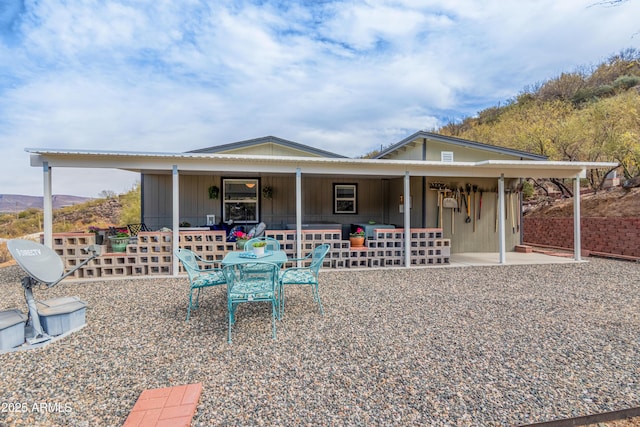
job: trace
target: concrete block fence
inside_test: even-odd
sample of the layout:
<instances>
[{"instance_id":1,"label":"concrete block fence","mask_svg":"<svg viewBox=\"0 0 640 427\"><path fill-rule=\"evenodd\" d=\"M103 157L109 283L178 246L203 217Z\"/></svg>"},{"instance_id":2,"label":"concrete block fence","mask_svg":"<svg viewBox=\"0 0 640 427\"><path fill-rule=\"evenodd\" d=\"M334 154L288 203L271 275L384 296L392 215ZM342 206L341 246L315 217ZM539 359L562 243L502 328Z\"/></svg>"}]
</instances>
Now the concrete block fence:
<instances>
[{"instance_id":1,"label":"concrete block fence","mask_svg":"<svg viewBox=\"0 0 640 427\"><path fill-rule=\"evenodd\" d=\"M367 239L364 247L351 247L349 240L342 240L342 230L302 230L302 247L303 255L309 254L318 244L330 244L330 249L324 261L323 267L331 268L391 267L404 265L404 229L375 229L373 238ZM92 278L161 275L171 275L173 266L172 243L172 232L140 232L134 242L128 244L124 253L108 252L108 245L102 246L102 255L74 272L72 278ZM411 229L410 266L423 266L449 264L450 250L450 239L445 239L441 228ZM221 261L228 252L237 250L236 242L227 242L225 231L180 231L178 246L193 251L207 261ZM95 235L91 233L54 233L53 238L53 249L61 258L67 271L81 264L89 256L82 250L95 242ZM295 230L266 230L265 235L278 240L289 259L295 258L297 244ZM290 267L296 264L290 260L283 266Z\"/></svg>"},{"instance_id":2,"label":"concrete block fence","mask_svg":"<svg viewBox=\"0 0 640 427\"><path fill-rule=\"evenodd\" d=\"M626 257L640 258L640 217L586 217L581 219L581 249L597 253L619 255ZM536 217L524 217L523 222L523 241L528 244L573 249L574 240L573 231L573 217L560 218L546 217L542 218Z\"/></svg>"}]
</instances>

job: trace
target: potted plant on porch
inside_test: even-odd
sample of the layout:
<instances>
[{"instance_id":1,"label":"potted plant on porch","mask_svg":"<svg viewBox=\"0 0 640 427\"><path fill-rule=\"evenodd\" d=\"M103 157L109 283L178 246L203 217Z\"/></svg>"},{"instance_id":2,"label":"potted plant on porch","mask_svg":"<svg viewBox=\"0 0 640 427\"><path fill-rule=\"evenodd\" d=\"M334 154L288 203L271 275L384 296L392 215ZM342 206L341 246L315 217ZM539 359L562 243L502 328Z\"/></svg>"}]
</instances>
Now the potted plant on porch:
<instances>
[{"instance_id":1,"label":"potted plant on porch","mask_svg":"<svg viewBox=\"0 0 640 427\"><path fill-rule=\"evenodd\" d=\"M351 247L360 247L364 246L365 236L365 232L363 228L359 227L358 227L355 232L351 233L350 234L350 241Z\"/></svg>"},{"instance_id":2,"label":"potted plant on porch","mask_svg":"<svg viewBox=\"0 0 640 427\"><path fill-rule=\"evenodd\" d=\"M234 232L234 235L236 239L236 247L241 250L244 249L245 243L246 243L248 239L248 235L244 231L238 230Z\"/></svg>"},{"instance_id":3,"label":"potted plant on porch","mask_svg":"<svg viewBox=\"0 0 640 427\"><path fill-rule=\"evenodd\" d=\"M126 252L126 247L129 243L129 234L123 231L119 231L113 236L109 236L109 238L113 252Z\"/></svg>"},{"instance_id":4,"label":"potted plant on porch","mask_svg":"<svg viewBox=\"0 0 640 427\"><path fill-rule=\"evenodd\" d=\"M267 246L267 242L263 241L259 241L261 242L257 242L253 243L253 249L254 253L256 256L260 256L264 255L265 251L265 247Z\"/></svg>"}]
</instances>

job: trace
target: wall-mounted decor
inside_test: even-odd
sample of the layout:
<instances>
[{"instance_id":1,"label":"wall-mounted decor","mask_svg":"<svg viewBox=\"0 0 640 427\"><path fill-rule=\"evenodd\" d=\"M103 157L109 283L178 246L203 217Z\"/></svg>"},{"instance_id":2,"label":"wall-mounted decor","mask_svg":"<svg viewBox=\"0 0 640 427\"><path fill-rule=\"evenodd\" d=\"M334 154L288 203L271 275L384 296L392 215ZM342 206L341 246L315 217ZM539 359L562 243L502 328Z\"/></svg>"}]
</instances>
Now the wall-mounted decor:
<instances>
[{"instance_id":1,"label":"wall-mounted decor","mask_svg":"<svg viewBox=\"0 0 640 427\"><path fill-rule=\"evenodd\" d=\"M262 194L264 199L272 199L273 197L273 188L270 186L264 186L262 190Z\"/></svg>"},{"instance_id":2,"label":"wall-mounted decor","mask_svg":"<svg viewBox=\"0 0 640 427\"><path fill-rule=\"evenodd\" d=\"M209 198L217 200L219 196L219 189L217 186L213 185L208 188Z\"/></svg>"}]
</instances>

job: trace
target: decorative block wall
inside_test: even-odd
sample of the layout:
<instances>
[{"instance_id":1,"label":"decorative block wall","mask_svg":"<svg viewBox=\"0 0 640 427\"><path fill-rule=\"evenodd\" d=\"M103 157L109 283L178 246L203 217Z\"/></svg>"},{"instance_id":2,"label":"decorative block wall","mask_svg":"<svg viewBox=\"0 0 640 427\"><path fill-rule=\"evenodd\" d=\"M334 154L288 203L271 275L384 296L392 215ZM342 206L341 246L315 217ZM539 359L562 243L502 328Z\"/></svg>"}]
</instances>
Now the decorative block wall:
<instances>
[{"instance_id":1,"label":"decorative block wall","mask_svg":"<svg viewBox=\"0 0 640 427\"><path fill-rule=\"evenodd\" d=\"M600 253L640 258L640 218L623 218L586 217L581 219L581 245L582 249ZM535 245L551 246L561 248L573 249L574 242L573 229L573 218L537 218L525 217L523 221L523 242Z\"/></svg>"},{"instance_id":2,"label":"decorative block wall","mask_svg":"<svg viewBox=\"0 0 640 427\"><path fill-rule=\"evenodd\" d=\"M346 268L397 267L404 266L404 230L375 229L373 238L366 241L364 247L351 247L350 242L342 239L342 230L307 230L302 232L302 256L308 255L319 244L330 244L330 249L324 261L323 268ZM125 253L108 253L106 244L102 246L102 254L72 274L73 278L92 278L160 275L171 275L173 266L171 232L140 232L135 240L128 244ZM410 261L412 266L422 266L448 264L450 253L450 240L443 238L442 228L411 229L411 250ZM179 236L179 247L189 249L208 261L221 261L227 253L236 250L236 242L226 242L225 231L197 231L180 231ZM82 250L95 242L95 235L90 233L56 233L53 237L53 249L62 258L67 272L80 264L90 256ZM265 235L279 241L288 258L296 258L296 230L266 230ZM285 262L285 267L296 266L294 261ZM311 260L306 260L303 264L308 265Z\"/></svg>"}]
</instances>

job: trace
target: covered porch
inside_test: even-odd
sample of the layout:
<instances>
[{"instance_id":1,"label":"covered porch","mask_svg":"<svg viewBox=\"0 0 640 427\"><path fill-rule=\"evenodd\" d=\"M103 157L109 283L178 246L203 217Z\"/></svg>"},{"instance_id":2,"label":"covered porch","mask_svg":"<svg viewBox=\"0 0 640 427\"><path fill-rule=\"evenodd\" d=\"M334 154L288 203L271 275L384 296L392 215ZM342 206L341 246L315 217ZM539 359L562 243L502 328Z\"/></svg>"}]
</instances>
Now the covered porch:
<instances>
[{"instance_id":1,"label":"covered porch","mask_svg":"<svg viewBox=\"0 0 640 427\"><path fill-rule=\"evenodd\" d=\"M514 200L509 196L513 183L524 177L572 178L575 193L579 193L579 182L588 168L613 166L607 163L591 163L515 160L492 160L458 162L304 157L191 153L146 153L27 149L32 155L32 165L42 167L44 188L44 242L49 246L53 245L51 195L52 169L56 167L114 168L140 172L145 177L155 176L169 185L170 193L156 196L156 200L162 197L170 220L169 255L172 259L171 274L178 274L177 261L171 255L180 245L180 225L189 206L199 200L188 196L195 191L202 193L198 186L184 184L202 180L202 185L223 177L252 177L265 182L279 180L284 184L275 188L276 194L284 195L284 211L274 211L278 216L283 212L291 216L279 222L296 226L291 231L292 255L299 258L305 255L305 242L309 236L304 224L323 222L346 224L362 223L368 219L384 224L391 223L402 236L401 242L394 242L394 248L401 258L392 266L407 267L425 264L414 260L418 233L433 229L443 239L456 239L465 235L478 246L485 242L485 247L474 246L472 252L493 254L496 264L507 264L507 255L520 240L519 234L506 222L515 220ZM485 199L482 214L491 218L490 233L493 243L487 244L488 239L476 230L464 232L459 218L454 232L455 214L443 215L439 209L439 195L429 189L430 183L443 181L454 183L490 183L494 197ZM346 217L330 211L328 215L316 211L308 196L317 192L316 182L336 183L362 182L358 190L366 191L380 216L372 218L369 212ZM580 204L576 197L574 216L575 244L573 259L580 261ZM324 188L331 199L319 197L320 202L333 208L332 188ZM289 227L270 227L267 232L278 233ZM211 208L203 207L201 211L203 222ZM451 253L467 252L461 246Z\"/></svg>"}]
</instances>

